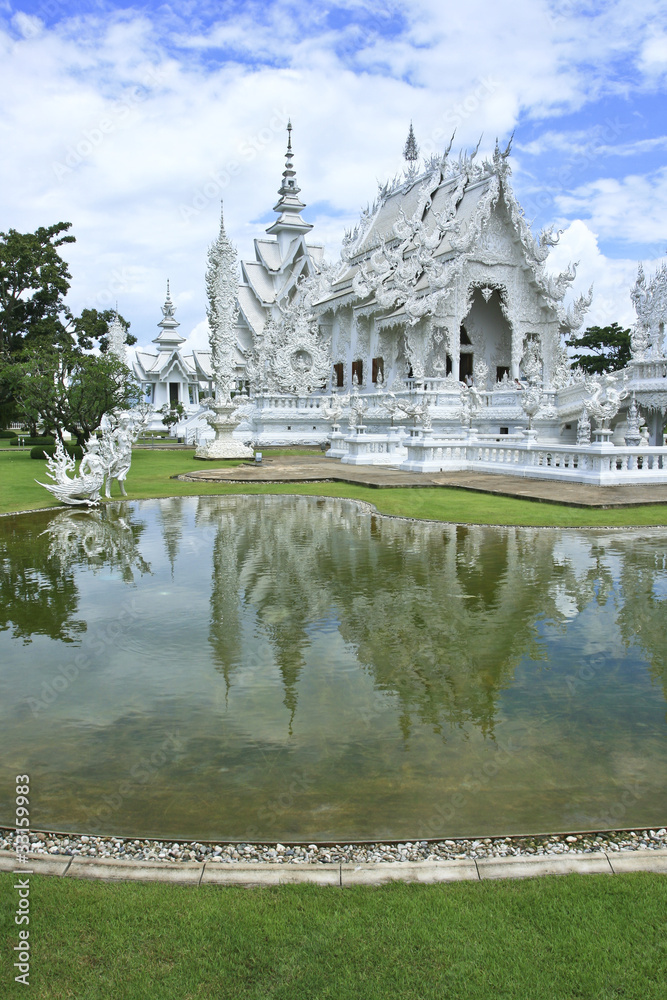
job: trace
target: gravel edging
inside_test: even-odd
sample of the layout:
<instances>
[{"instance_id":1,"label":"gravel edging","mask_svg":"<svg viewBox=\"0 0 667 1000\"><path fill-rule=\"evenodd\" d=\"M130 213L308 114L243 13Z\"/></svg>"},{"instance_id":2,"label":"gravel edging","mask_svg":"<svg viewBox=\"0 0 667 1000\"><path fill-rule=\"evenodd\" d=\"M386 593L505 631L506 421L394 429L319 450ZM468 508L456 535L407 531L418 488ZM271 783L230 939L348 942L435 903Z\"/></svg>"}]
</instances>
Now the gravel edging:
<instances>
[{"instance_id":1,"label":"gravel edging","mask_svg":"<svg viewBox=\"0 0 667 1000\"><path fill-rule=\"evenodd\" d=\"M424 840L392 842L333 844L232 843L228 842L210 843L94 836L36 831L30 831L30 859L113 861L131 865L150 863L174 865L187 863L246 866L274 865L295 867L351 864L365 866L390 863L419 865L447 861L500 861L513 858L532 862L539 859L580 858L602 853L611 855L667 850L667 828L500 838ZM0 853L15 856L16 830L0 827Z\"/></svg>"},{"instance_id":2,"label":"gravel edging","mask_svg":"<svg viewBox=\"0 0 667 1000\"><path fill-rule=\"evenodd\" d=\"M174 864L159 861L131 862L109 858L36 856L17 868L16 856L0 850L0 871L29 876L34 874L112 882L139 881L187 885L197 888L202 885L233 886L248 888L307 883L330 887L377 886L397 881L425 884L527 878L549 875L593 874L612 875L642 872L667 875L667 848L650 850L623 851L613 854L598 851L583 855L516 856L500 858L434 861L414 863L388 862L368 865L343 863L307 865L290 865L273 862L262 864L219 864L190 862Z\"/></svg>"}]
</instances>

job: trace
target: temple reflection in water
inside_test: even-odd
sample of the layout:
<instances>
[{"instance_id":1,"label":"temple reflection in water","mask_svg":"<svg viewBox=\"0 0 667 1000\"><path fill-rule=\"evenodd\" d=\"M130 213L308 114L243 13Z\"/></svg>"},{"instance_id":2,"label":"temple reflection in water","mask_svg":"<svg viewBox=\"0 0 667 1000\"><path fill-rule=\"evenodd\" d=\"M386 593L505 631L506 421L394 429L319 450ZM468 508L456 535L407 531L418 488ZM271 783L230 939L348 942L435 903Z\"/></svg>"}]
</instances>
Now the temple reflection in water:
<instances>
[{"instance_id":1,"label":"temple reflection in water","mask_svg":"<svg viewBox=\"0 0 667 1000\"><path fill-rule=\"evenodd\" d=\"M603 827L629 787L642 789L624 809L622 825L650 823L667 785L664 627L667 590L666 531L598 531L464 526L386 518L350 500L297 497L202 497L110 505L103 512L48 512L0 520L2 681L8 694L0 711L0 759L27 758L48 787L41 796L42 824L76 829L84 822L120 832L221 837L379 837ZM114 800L114 787L171 737L169 764L151 775L150 789L134 786L110 819L99 804ZM59 694L58 676L75 677ZM85 666L72 673L73 652Z\"/></svg>"}]
</instances>

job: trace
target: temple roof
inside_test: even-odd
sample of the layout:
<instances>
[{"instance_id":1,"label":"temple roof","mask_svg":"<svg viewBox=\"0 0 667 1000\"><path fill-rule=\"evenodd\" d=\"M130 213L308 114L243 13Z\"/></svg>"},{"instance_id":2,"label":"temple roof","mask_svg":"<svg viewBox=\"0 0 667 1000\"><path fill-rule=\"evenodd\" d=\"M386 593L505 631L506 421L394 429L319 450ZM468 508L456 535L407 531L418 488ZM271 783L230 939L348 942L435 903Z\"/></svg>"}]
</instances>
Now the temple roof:
<instances>
[{"instance_id":1,"label":"temple roof","mask_svg":"<svg viewBox=\"0 0 667 1000\"><path fill-rule=\"evenodd\" d=\"M351 303L388 310L387 319L405 308L413 324L439 301L460 270L462 262L498 257L500 262L519 266L540 297L542 307L556 310L564 333L575 323L590 297L580 296L571 315L562 308L561 301L576 272L573 267L555 277L545 273L544 262L558 238L551 229L545 229L536 240L509 185L510 170L507 161L512 141L502 153L497 144L492 158L480 164L475 161L476 152L459 156L458 162L449 163L447 154L433 158L419 175L411 166L405 174L380 188L376 202L362 213L359 224L345 237L338 270L327 293L316 303L319 312Z\"/></svg>"},{"instance_id":2,"label":"temple roof","mask_svg":"<svg viewBox=\"0 0 667 1000\"><path fill-rule=\"evenodd\" d=\"M282 250L283 243L282 236L288 232L292 234L306 233L314 227L301 218L301 212L306 206L299 198L300 189L296 178L296 174L292 161L294 155L292 151L291 138L292 126L289 120L287 127L288 135L285 167L282 177L282 184L278 191L280 197L273 210L279 214L279 218L265 231L270 234L278 236Z\"/></svg>"}]
</instances>

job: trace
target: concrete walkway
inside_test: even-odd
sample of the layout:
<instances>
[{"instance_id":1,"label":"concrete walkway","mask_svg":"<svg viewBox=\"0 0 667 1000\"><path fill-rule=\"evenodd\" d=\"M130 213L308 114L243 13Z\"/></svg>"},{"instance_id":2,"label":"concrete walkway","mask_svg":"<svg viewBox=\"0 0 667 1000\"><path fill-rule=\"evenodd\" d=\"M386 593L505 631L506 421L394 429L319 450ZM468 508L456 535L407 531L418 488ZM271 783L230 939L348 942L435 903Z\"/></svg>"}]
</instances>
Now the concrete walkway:
<instances>
[{"instance_id":1,"label":"concrete walkway","mask_svg":"<svg viewBox=\"0 0 667 1000\"><path fill-rule=\"evenodd\" d=\"M641 871L667 875L667 849L610 852L596 852L584 855L488 858L409 863L390 862L362 865L343 863L304 865L272 863L253 864L176 862L146 862L59 856L30 858L27 865L18 865L14 853L0 851L0 871L20 873L23 877L33 874L93 879L105 881L133 880L186 884L196 887L202 885L233 885L247 887L310 883L342 888L354 885L379 885L394 881L426 883L526 878L547 875L590 874L620 874Z\"/></svg>"},{"instance_id":2,"label":"concrete walkway","mask_svg":"<svg viewBox=\"0 0 667 1000\"><path fill-rule=\"evenodd\" d=\"M337 460L314 454L310 456L285 456L265 457L261 464L247 463L221 468L206 468L177 477L188 482L224 482L247 483L338 481L374 488L421 488L439 486L585 508L629 507L650 504L667 504L667 485L601 487L563 482L528 479L514 476L464 472L424 474L405 472L396 468L373 466L347 466Z\"/></svg>"}]
</instances>

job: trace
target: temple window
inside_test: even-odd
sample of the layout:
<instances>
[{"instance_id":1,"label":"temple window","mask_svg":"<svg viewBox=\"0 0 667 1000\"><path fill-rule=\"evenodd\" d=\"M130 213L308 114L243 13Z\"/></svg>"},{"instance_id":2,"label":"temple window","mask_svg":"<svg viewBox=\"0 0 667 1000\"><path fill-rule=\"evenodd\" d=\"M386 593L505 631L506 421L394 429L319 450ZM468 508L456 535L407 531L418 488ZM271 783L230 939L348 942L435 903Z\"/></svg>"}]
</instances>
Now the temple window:
<instances>
[{"instance_id":1,"label":"temple window","mask_svg":"<svg viewBox=\"0 0 667 1000\"><path fill-rule=\"evenodd\" d=\"M354 383L354 378L356 374L358 384L361 385L363 381L363 360L356 360L352 362L352 379Z\"/></svg>"},{"instance_id":2,"label":"temple window","mask_svg":"<svg viewBox=\"0 0 667 1000\"><path fill-rule=\"evenodd\" d=\"M333 365L334 379L334 383L337 388L342 388L344 385L344 367L343 363L336 363Z\"/></svg>"},{"instance_id":3,"label":"temple window","mask_svg":"<svg viewBox=\"0 0 667 1000\"><path fill-rule=\"evenodd\" d=\"M372 383L377 383L379 373L383 382L384 380L384 359L381 357L376 357L372 359Z\"/></svg>"},{"instance_id":4,"label":"temple window","mask_svg":"<svg viewBox=\"0 0 667 1000\"><path fill-rule=\"evenodd\" d=\"M471 342L467 333L465 326L461 323L460 332L460 341L461 345L472 346Z\"/></svg>"},{"instance_id":5,"label":"temple window","mask_svg":"<svg viewBox=\"0 0 667 1000\"><path fill-rule=\"evenodd\" d=\"M177 382L169 382L169 399L170 403L175 402L179 402L179 394L180 384Z\"/></svg>"},{"instance_id":6,"label":"temple window","mask_svg":"<svg viewBox=\"0 0 667 1000\"><path fill-rule=\"evenodd\" d=\"M473 378L473 355L470 351L469 353L463 353L460 355L459 372L459 381L465 381L466 377Z\"/></svg>"},{"instance_id":7,"label":"temple window","mask_svg":"<svg viewBox=\"0 0 667 1000\"><path fill-rule=\"evenodd\" d=\"M506 374L509 379L510 370L509 366L500 365L496 367L496 382L501 382Z\"/></svg>"}]
</instances>

